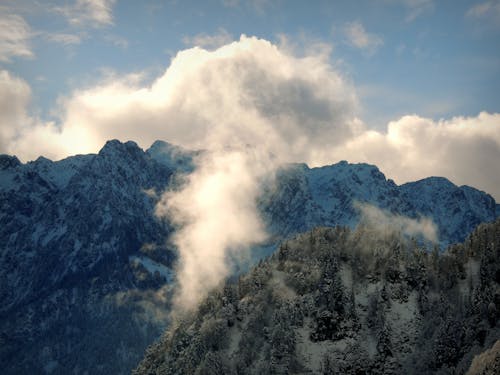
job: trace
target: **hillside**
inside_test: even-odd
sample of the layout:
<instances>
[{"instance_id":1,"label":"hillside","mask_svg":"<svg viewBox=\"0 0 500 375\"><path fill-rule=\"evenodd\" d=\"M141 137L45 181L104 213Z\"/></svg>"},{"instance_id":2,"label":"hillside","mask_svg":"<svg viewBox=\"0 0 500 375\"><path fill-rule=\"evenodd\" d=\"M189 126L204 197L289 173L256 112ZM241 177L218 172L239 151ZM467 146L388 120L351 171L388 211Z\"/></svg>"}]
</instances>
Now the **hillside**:
<instances>
[{"instance_id":1,"label":"hillside","mask_svg":"<svg viewBox=\"0 0 500 375\"><path fill-rule=\"evenodd\" d=\"M208 296L194 313L180 315L159 342L151 347L134 374L399 374L464 374L469 368L474 356L490 348L500 337L498 321L500 305L500 219L494 223L480 225L464 243L452 246L443 254L418 248L414 242L405 240L396 234L382 234L365 225L354 231L343 228L319 228L282 243L277 252L234 282L227 282Z\"/></svg>"}]
</instances>

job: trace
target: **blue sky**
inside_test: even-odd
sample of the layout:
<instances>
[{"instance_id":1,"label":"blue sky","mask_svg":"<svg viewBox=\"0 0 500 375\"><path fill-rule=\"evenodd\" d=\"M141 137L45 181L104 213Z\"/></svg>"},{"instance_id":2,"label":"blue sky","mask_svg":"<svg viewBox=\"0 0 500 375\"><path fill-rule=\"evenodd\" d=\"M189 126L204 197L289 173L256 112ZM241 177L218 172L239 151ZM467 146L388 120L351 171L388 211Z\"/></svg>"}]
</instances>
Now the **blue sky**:
<instances>
[{"instance_id":1,"label":"blue sky","mask_svg":"<svg viewBox=\"0 0 500 375\"><path fill-rule=\"evenodd\" d=\"M248 135L247 142L257 141L257 129L275 133L276 143L284 140L298 151L305 145L315 150L314 155L296 151L291 160L303 159L313 165L344 160L374 163L398 183L433 175L444 175L459 184L468 183L500 196L500 100L500 0L377 0L343 1L227 0L197 1L66 0L62 1L4 0L0 4L0 152L18 155L24 161L43 155L56 159L79 152L96 152L108 138L133 139L145 148L157 137L188 147L203 147L211 129ZM486 167L499 173L478 172ZM241 127L233 125L241 119Z\"/></svg>"},{"instance_id":2,"label":"blue sky","mask_svg":"<svg viewBox=\"0 0 500 375\"><path fill-rule=\"evenodd\" d=\"M278 42L283 34L298 44L306 45L312 41L327 43L332 47L331 60L357 87L363 110L363 119L382 124L398 115L412 113L437 118L458 115L475 115L481 111L499 112L498 89L500 82L500 6L497 1L378 0L374 1L229 1L120 1L107 3L109 19L90 18L72 24L71 16L79 17L84 9L66 14L58 9L75 5L68 1L59 2L7 1L0 13L21 15L29 28L26 43L33 56L6 56L10 60L0 62L0 66L29 82L33 91L33 108L48 115L58 96L67 94L76 87L90 84L107 72L127 73L135 71L147 71L153 76L167 67L171 58L176 52L192 45L200 35L218 35L228 40L244 34ZM358 26L358 39L367 34L365 44L354 44L348 30L354 25Z\"/></svg>"}]
</instances>

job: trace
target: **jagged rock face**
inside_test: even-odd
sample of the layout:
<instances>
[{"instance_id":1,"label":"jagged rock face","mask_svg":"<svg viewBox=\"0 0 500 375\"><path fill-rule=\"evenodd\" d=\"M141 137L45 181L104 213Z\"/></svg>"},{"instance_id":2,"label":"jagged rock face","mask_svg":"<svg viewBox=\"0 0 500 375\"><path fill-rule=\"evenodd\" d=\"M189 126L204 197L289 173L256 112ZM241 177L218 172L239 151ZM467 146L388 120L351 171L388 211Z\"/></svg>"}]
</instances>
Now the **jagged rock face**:
<instances>
[{"instance_id":1,"label":"jagged rock face","mask_svg":"<svg viewBox=\"0 0 500 375\"><path fill-rule=\"evenodd\" d=\"M494 199L490 196L476 189L466 186L458 187L446 179L441 177L431 177L419 181L405 184L401 186L401 191L412 204L416 211L420 214L432 217L439 229L439 238L449 238L451 243L464 240L468 234L480 223L493 221L498 214L496 212L496 204Z\"/></svg>"},{"instance_id":2,"label":"jagged rock face","mask_svg":"<svg viewBox=\"0 0 500 375\"><path fill-rule=\"evenodd\" d=\"M24 165L15 157L0 154L0 327L0 361L4 373L88 373L98 374L127 372L137 364L145 348L163 331L169 309L162 293L171 283L174 251L165 245L173 230L168 222L154 217L154 207L162 192L177 185L176 173L191 173L202 151L190 151L158 140L145 153L134 142L109 141L97 155L79 155L56 162L41 157ZM442 226L440 242L447 243L463 239L478 222L494 220L496 207L491 197L472 188L449 185L417 183L398 186L388 179L374 166L342 162L331 166L310 169L305 165L293 165L282 168L274 182L265 186L258 203L272 239L269 249L274 249L278 240L319 225L344 225L355 227L360 215L352 206L353 201L367 202L394 212L414 217L421 211ZM462 194L452 193L458 189Z\"/></svg>"},{"instance_id":3,"label":"jagged rock face","mask_svg":"<svg viewBox=\"0 0 500 375\"><path fill-rule=\"evenodd\" d=\"M0 333L1 337L0 358L3 373L41 373L45 369L49 373L79 373L85 370L91 373L119 372L127 371L136 364L146 346L157 337L165 325L165 320L152 318L154 310L141 312L141 304L154 304L153 293L167 281L160 275L147 272L147 264L156 264L160 269L170 267L174 254L163 245L171 230L167 223L158 220L153 213L156 201L154 195L164 190L173 172L167 165L158 163L132 142L109 141L98 155L75 156L56 162L41 158L25 165L13 162L2 163L0 195L0 241L2 248L0 255Z\"/></svg>"},{"instance_id":4,"label":"jagged rock face","mask_svg":"<svg viewBox=\"0 0 500 375\"><path fill-rule=\"evenodd\" d=\"M309 168L304 164L295 164L282 168L278 173L274 184L266 187L259 203L261 210L272 235L282 239L292 234L312 229L317 226L331 226L340 225L354 228L360 220L360 214L354 207L353 202L368 203L393 213L415 218L422 216L430 217L438 227L439 240L442 246L463 241L480 222L493 222L498 215L496 211L498 206L490 195L467 186L458 187L446 179L433 177L399 186L382 174L377 167L366 164L351 164L341 162L336 164L319 168Z\"/></svg>"},{"instance_id":5,"label":"jagged rock face","mask_svg":"<svg viewBox=\"0 0 500 375\"><path fill-rule=\"evenodd\" d=\"M316 229L282 244L275 254L235 282L227 283L211 293L195 311L176 320L158 343L148 349L146 356L134 373L139 374L391 374L458 374L467 372L474 356L491 347L500 337L499 315L500 305L500 219L494 223L481 225L464 244L452 246L443 254L418 248L396 235L384 235L366 227L355 231L339 228Z\"/></svg>"}]
</instances>

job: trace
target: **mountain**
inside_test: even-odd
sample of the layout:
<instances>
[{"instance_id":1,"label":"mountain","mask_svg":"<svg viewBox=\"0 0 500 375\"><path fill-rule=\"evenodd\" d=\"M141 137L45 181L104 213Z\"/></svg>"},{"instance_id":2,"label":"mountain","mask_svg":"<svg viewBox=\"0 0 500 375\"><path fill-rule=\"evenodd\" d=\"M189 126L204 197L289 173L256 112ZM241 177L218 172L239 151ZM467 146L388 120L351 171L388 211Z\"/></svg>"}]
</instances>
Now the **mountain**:
<instances>
[{"instance_id":1,"label":"mountain","mask_svg":"<svg viewBox=\"0 0 500 375\"><path fill-rule=\"evenodd\" d=\"M175 229L168 220L157 218L153 212L162 192L179 186L178 173L190 173L195 167L194 158L202 154L157 140L146 152L132 142L108 141L98 154L78 155L54 162L42 157L23 165L15 156L0 155L0 324L0 363L4 374L34 373L91 374L124 373L136 366L147 346L159 337L168 323L169 297L173 287L173 267L177 253L168 241ZM355 228L361 214L352 206L355 201L369 203L394 213L415 217L421 213L430 217L439 225L441 244L462 241L479 222L493 221L500 211L490 195L469 187L458 187L443 179L428 179L400 186L389 180L373 165L341 163L319 168L310 168L302 164L282 166L273 182L263 185L258 204L271 236L266 252L274 250L278 241L318 226L346 225Z\"/></svg>"},{"instance_id":2,"label":"mountain","mask_svg":"<svg viewBox=\"0 0 500 375\"><path fill-rule=\"evenodd\" d=\"M74 156L55 163L44 158L25 164L10 156L0 156L0 206L0 241L1 245L0 262L0 359L3 374L40 373L43 368L48 373L120 373L128 371L140 358L145 347L160 334L166 323L166 314L155 314L156 310L165 310L165 304L155 295L171 276L171 263L175 255L171 249L165 247L165 240L171 231L170 226L154 217L155 195L165 189L174 170L156 161L132 142L109 141L97 155Z\"/></svg>"},{"instance_id":3,"label":"mountain","mask_svg":"<svg viewBox=\"0 0 500 375\"><path fill-rule=\"evenodd\" d=\"M463 244L450 246L445 253L430 252L395 234L385 234L370 227L363 226L354 231L344 228L318 228L282 243L277 252L235 281L226 283L210 293L195 312L181 314L159 341L148 349L146 356L133 373L137 374L409 374L463 374L471 367L471 373L493 374L494 365L498 368L498 345L500 338L500 219L494 223L480 225ZM472 367L471 361L478 355ZM488 360L488 366L480 360Z\"/></svg>"},{"instance_id":4,"label":"mountain","mask_svg":"<svg viewBox=\"0 0 500 375\"><path fill-rule=\"evenodd\" d=\"M369 164L351 164L344 161L333 165L310 169L306 164L294 164L283 167L277 174L276 182L265 190L260 206L271 233L275 234L277 238L282 239L292 234L309 230L317 226L330 226L341 225L355 228L361 216L353 202L367 203L395 214L416 218L423 216L431 218L437 226L440 245L444 247L450 244L463 241L479 223L494 221L498 216L497 211L499 206L490 195L468 186L458 187L445 178L432 177L398 186L391 179L387 179L377 167Z\"/></svg>"}]
</instances>

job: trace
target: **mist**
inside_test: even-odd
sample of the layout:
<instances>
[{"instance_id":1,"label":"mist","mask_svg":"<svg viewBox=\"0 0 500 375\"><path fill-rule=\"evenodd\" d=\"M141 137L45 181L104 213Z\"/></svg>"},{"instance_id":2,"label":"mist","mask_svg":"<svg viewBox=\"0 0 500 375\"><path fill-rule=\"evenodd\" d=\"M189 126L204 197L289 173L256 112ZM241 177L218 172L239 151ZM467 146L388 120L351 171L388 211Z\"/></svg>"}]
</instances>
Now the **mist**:
<instances>
[{"instance_id":1,"label":"mist","mask_svg":"<svg viewBox=\"0 0 500 375\"><path fill-rule=\"evenodd\" d=\"M431 218L422 217L415 219L402 215L394 214L370 204L358 202L356 202L352 205L361 213L360 224L365 225L382 233L390 234L393 233L400 233L412 237L422 236L426 240L434 243L438 243L438 228Z\"/></svg>"},{"instance_id":2,"label":"mist","mask_svg":"<svg viewBox=\"0 0 500 375\"><path fill-rule=\"evenodd\" d=\"M319 153L325 153L331 145L349 137L355 132L356 122L353 110L355 106L351 87L331 68L323 55L310 56L306 58L297 57L264 41L242 37L241 41L223 47L213 52L195 50L191 52L201 56L203 65L198 64L184 82L175 81L175 86L194 85L200 76L199 87L183 105L184 110L194 104L202 107L203 119L196 118L194 108L189 111L189 128L183 129L183 122L178 124L177 137L185 147L197 147L205 150L194 159L195 167L192 173L181 178L180 188L164 193L155 211L159 217L168 217L177 229L172 240L180 253L177 271L178 292L174 297L174 308L182 310L193 308L208 292L230 274L236 262L247 259L250 247L266 241L267 233L256 203L263 181L272 182L276 169L285 162L296 161L313 162ZM175 62L164 77L173 77L173 70L181 66ZM322 87L318 90L318 79L322 80ZM270 66L281 67L272 71ZM175 91L175 95L182 95L180 91ZM177 56L181 60L187 56ZM185 119L177 114L176 118Z\"/></svg>"}]
</instances>

